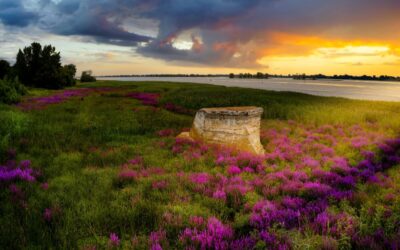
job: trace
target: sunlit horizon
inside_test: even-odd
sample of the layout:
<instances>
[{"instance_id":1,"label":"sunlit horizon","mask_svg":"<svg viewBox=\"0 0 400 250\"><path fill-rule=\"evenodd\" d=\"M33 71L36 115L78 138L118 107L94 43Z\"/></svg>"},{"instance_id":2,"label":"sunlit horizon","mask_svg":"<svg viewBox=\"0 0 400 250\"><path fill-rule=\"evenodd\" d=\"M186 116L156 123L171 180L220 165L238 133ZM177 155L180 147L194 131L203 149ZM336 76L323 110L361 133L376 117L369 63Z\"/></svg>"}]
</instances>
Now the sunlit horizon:
<instances>
[{"instance_id":1,"label":"sunlit horizon","mask_svg":"<svg viewBox=\"0 0 400 250\"><path fill-rule=\"evenodd\" d=\"M395 10L400 8L400 2L392 0L383 2L347 1L327 1L323 2L308 0L301 4L293 0L271 1L236 1L229 3L222 1L210 2L203 0L195 3L171 1L167 5L141 1L134 3L119 3L111 1L104 5L95 4L88 0L82 1L68 0L40 2L29 0L9 1L5 0L0 3L0 58L13 63L18 50L35 42L53 45L60 51L64 62L77 65L78 73L84 70L92 70L95 75L166 74L222 74L248 72L252 73L261 72L275 74L380 75L400 76L400 33L398 29L399 18Z\"/></svg>"}]
</instances>

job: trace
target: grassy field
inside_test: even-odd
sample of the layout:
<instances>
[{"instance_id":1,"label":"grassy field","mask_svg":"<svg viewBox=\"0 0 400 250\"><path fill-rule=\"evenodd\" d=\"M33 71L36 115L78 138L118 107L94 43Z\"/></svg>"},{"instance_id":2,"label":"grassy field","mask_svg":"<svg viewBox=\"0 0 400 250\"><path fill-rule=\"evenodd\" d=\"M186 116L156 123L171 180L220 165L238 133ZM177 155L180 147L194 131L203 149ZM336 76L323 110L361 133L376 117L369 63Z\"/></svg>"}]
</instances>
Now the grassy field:
<instances>
[{"instance_id":1,"label":"grassy field","mask_svg":"<svg viewBox=\"0 0 400 250\"><path fill-rule=\"evenodd\" d=\"M148 82L144 83L102 81L90 84L79 84L76 88L59 91L32 89L20 104L13 106L0 104L0 249L296 249L400 249L400 139L400 103L358 101L339 98L316 97L303 94L190 84ZM257 105L264 108L261 139L266 151L266 156L254 156L203 143L175 139L176 135L190 127L196 110L206 107Z\"/></svg>"}]
</instances>

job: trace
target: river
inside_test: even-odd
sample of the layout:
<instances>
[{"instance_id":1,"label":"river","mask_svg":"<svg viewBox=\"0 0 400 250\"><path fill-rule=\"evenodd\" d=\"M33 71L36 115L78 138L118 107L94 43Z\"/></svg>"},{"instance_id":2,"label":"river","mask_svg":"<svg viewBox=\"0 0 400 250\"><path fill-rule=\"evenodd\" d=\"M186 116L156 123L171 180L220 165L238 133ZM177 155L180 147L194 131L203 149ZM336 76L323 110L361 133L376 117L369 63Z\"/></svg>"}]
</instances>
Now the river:
<instances>
[{"instance_id":1,"label":"river","mask_svg":"<svg viewBox=\"0 0 400 250\"><path fill-rule=\"evenodd\" d=\"M400 82L378 81L339 80L295 80L288 78L251 79L232 79L225 77L111 77L103 78L99 77L99 80L137 81L165 81L170 82L193 83L208 84L232 87L240 87L267 90L280 91L289 91L321 96L331 96L365 100L400 101Z\"/></svg>"}]
</instances>

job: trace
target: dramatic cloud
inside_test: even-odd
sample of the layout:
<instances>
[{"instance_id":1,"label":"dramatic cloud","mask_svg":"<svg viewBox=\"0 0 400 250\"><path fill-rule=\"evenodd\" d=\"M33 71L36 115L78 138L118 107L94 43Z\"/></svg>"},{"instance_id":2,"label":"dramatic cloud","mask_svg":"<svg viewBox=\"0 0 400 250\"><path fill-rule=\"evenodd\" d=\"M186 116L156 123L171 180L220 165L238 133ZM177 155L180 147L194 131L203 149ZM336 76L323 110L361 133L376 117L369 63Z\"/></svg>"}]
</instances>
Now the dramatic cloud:
<instances>
[{"instance_id":1,"label":"dramatic cloud","mask_svg":"<svg viewBox=\"0 0 400 250\"><path fill-rule=\"evenodd\" d=\"M26 10L21 1L22 0L1 0L0 3L0 20L3 24L11 26L15 26L24 27L37 20L38 16L34 13Z\"/></svg>"},{"instance_id":2,"label":"dramatic cloud","mask_svg":"<svg viewBox=\"0 0 400 250\"><path fill-rule=\"evenodd\" d=\"M265 67L260 62L263 58L277 56L291 56L318 55L331 58L355 56L390 55L399 54L400 33L398 28L399 18L400 0L326 0L198 0L194 1L184 0L30 0L20 1L0 0L0 19L3 24L9 26L25 26L31 24L45 31L60 35L85 37L87 41L131 47L138 53L149 57L182 63L192 63L230 67L250 68Z\"/></svg>"}]
</instances>

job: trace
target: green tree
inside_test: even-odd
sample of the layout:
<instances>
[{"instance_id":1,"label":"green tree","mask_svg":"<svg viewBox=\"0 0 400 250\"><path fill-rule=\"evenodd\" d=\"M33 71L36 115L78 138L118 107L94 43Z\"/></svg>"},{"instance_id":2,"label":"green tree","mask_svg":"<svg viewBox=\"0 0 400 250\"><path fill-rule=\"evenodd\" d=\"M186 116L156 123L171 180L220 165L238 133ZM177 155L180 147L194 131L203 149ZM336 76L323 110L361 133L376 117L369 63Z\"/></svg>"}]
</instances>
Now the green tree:
<instances>
[{"instance_id":1,"label":"green tree","mask_svg":"<svg viewBox=\"0 0 400 250\"><path fill-rule=\"evenodd\" d=\"M63 86L72 86L76 85L76 81L75 77L76 73L76 66L72 64L68 64L63 66L61 71L62 73L62 78L64 82Z\"/></svg>"},{"instance_id":2,"label":"green tree","mask_svg":"<svg viewBox=\"0 0 400 250\"><path fill-rule=\"evenodd\" d=\"M5 76L9 74L10 70L10 68L11 68L9 63L8 62L4 60L0 60L0 79L3 79Z\"/></svg>"},{"instance_id":3,"label":"green tree","mask_svg":"<svg viewBox=\"0 0 400 250\"><path fill-rule=\"evenodd\" d=\"M48 45L43 47L38 43L32 43L30 47L26 47L18 52L15 67L17 74L20 80L24 85L52 89L59 89L64 87L73 85L76 71L75 67L68 66L65 68L61 66L61 58L60 53L56 51L55 47Z\"/></svg>"}]
</instances>

